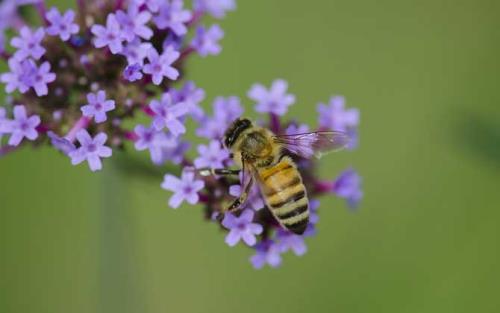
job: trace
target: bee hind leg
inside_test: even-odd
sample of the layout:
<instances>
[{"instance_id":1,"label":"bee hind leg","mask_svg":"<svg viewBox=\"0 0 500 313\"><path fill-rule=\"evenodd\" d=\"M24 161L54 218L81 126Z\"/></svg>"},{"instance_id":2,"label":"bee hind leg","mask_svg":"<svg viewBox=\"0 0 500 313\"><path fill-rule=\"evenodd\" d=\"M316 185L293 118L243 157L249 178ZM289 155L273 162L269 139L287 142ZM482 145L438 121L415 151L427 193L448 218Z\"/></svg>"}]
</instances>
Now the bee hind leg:
<instances>
[{"instance_id":1,"label":"bee hind leg","mask_svg":"<svg viewBox=\"0 0 500 313\"><path fill-rule=\"evenodd\" d=\"M250 179L246 185L245 185L241 194L241 195L232 202L231 205L226 208L217 216L217 220L222 221L223 217L224 217L225 213L230 212L228 213L233 213L239 210L240 210L241 206L245 203L248 198L249 193L251 188L253 184L253 179Z\"/></svg>"}]
</instances>

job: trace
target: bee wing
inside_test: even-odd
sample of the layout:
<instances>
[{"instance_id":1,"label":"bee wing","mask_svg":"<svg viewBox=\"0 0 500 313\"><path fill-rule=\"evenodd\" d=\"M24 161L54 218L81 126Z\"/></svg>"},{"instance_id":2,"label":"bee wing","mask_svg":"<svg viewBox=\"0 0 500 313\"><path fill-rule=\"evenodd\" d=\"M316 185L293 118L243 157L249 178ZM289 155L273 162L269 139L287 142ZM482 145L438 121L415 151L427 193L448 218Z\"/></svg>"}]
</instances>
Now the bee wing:
<instances>
[{"instance_id":1,"label":"bee wing","mask_svg":"<svg viewBox=\"0 0 500 313\"><path fill-rule=\"evenodd\" d=\"M276 143L280 144L289 151L304 158L310 158L314 157L319 158L328 153L344 149L350 143L350 138L346 133L338 131L320 131L316 132L288 135L278 135L273 138Z\"/></svg>"}]
</instances>

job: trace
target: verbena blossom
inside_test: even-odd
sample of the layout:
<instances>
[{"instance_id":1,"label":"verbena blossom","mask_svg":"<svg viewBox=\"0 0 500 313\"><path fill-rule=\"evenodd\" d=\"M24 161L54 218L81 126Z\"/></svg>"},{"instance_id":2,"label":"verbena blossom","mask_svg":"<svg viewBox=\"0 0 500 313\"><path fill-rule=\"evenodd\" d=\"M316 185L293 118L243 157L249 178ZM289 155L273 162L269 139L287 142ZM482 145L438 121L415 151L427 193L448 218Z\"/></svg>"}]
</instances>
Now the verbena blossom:
<instances>
[{"instance_id":1,"label":"verbena blossom","mask_svg":"<svg viewBox=\"0 0 500 313\"><path fill-rule=\"evenodd\" d=\"M199 201L199 196L198 192L202 190L205 185L203 181L196 178L194 172L190 170L184 170L180 179L172 175L168 174L166 175L162 184L162 188L171 191L175 193L172 196L169 201L169 205L173 208L177 208L185 201L191 204L195 204Z\"/></svg>"},{"instance_id":2,"label":"verbena blossom","mask_svg":"<svg viewBox=\"0 0 500 313\"><path fill-rule=\"evenodd\" d=\"M101 123L107 121L107 115L106 113L115 109L115 101L106 99L106 92L103 90L101 90L96 93L91 93L87 94L87 98L88 104L80 108L84 116L89 117L93 117L96 123Z\"/></svg>"},{"instance_id":3,"label":"verbena blossom","mask_svg":"<svg viewBox=\"0 0 500 313\"><path fill-rule=\"evenodd\" d=\"M222 225L230 231L226 237L226 243L230 246L235 246L240 240L244 241L247 245L251 246L255 245L257 241L256 236L262 233L263 227L259 224L253 223L254 213L252 210L244 210L239 217L237 217L230 213L225 214L224 220L222 221Z\"/></svg>"},{"instance_id":4,"label":"verbena blossom","mask_svg":"<svg viewBox=\"0 0 500 313\"><path fill-rule=\"evenodd\" d=\"M96 48L102 48L107 46L114 55L121 52L123 48L123 42L125 38L125 35L119 23L116 18L115 14L109 14L106 21L106 27L99 25L92 25L91 32L95 35L94 44Z\"/></svg>"},{"instance_id":5,"label":"verbena blossom","mask_svg":"<svg viewBox=\"0 0 500 313\"><path fill-rule=\"evenodd\" d=\"M229 176L217 175L203 176L201 168L236 168L229 152L222 144L224 132L235 119L244 115L256 116L257 124L281 135L333 130L345 132L350 139L349 149L358 146L359 109L346 107L343 97L333 97L328 104L317 105L319 126L305 124L299 117L286 115L295 100L285 80L277 79L269 86L254 83L246 94L252 101L241 101L238 96L215 95L211 107L203 89L188 79L191 69L186 61L196 57L220 54L223 31L219 25L205 26L212 17L219 19L236 8L235 0L180 0L78 1L76 10L61 11L52 7L47 13L38 0L7 0L0 3L0 58L8 65L0 77L9 96L8 105L0 105L0 156L28 146L38 147L46 145L61 152L63 161L76 165L86 161L91 171L100 171L115 151L142 151L149 154L152 162L164 178L158 177L158 184L167 191L169 207L177 208L184 203L200 206L207 222L214 223L225 235L226 244L232 246L240 244L254 250L249 262L256 268L281 266L283 253L291 253L300 256L307 252L307 241L318 234L317 227L321 211L330 209L319 197L331 195L345 200L348 207L358 207L363 196L361 175L350 167L338 176L321 179L316 171L318 162L314 159L297 156L296 152L312 151L312 147L282 150L296 162L309 198L309 223L303 235L295 235L283 229L267 207L258 182L250 188L247 199L237 211L223 213L243 191L242 182L249 180L249 172ZM39 18L25 19L39 13ZM43 21L42 27L32 21Z\"/></svg>"},{"instance_id":6,"label":"verbena blossom","mask_svg":"<svg viewBox=\"0 0 500 313\"><path fill-rule=\"evenodd\" d=\"M202 26L197 27L196 35L192 42L192 45L199 54L204 57L210 55L217 55L221 52L222 48L219 44L219 40L220 40L224 37L224 33L219 25L213 25L207 29Z\"/></svg>"},{"instance_id":7,"label":"verbena blossom","mask_svg":"<svg viewBox=\"0 0 500 313\"><path fill-rule=\"evenodd\" d=\"M43 56L46 51L47 50L40 45L45 35L45 32L43 28L39 28L33 32L29 27L25 26L20 29L20 36L12 38L11 43L13 47L17 48L17 50L14 54L15 58L21 61L29 57L31 57L37 60Z\"/></svg>"},{"instance_id":8,"label":"verbena blossom","mask_svg":"<svg viewBox=\"0 0 500 313\"><path fill-rule=\"evenodd\" d=\"M18 146L24 138L32 141L38 138L38 132L35 128L40 125L41 121L38 115L27 116L26 108L22 105L18 105L14 107L13 112L14 117L13 120L6 122L4 120L5 125L3 128L3 133L11 134L8 143L11 146Z\"/></svg>"},{"instance_id":9,"label":"verbena blossom","mask_svg":"<svg viewBox=\"0 0 500 313\"><path fill-rule=\"evenodd\" d=\"M105 146L107 139L107 135L103 133L99 133L93 139L85 129L81 129L76 135L77 140L80 144L79 148L69 153L70 158L73 165L78 165L86 160L88 164L91 171L96 171L102 169L102 163L101 158L106 158L111 157L112 151L109 147Z\"/></svg>"},{"instance_id":10,"label":"verbena blossom","mask_svg":"<svg viewBox=\"0 0 500 313\"><path fill-rule=\"evenodd\" d=\"M256 84L252 87L248 93L248 97L253 100L257 102L255 110L260 113L272 113L280 116L285 114L287 111L289 106L295 103L295 95L287 94L288 84L285 80L280 79L274 81L270 89L268 91L262 84Z\"/></svg>"},{"instance_id":11,"label":"verbena blossom","mask_svg":"<svg viewBox=\"0 0 500 313\"><path fill-rule=\"evenodd\" d=\"M47 33L52 36L60 36L61 40L65 41L69 40L71 36L79 32L79 27L75 22L74 24L75 12L72 10L68 10L62 16L57 8L53 8L47 12L46 17L50 24L50 25L46 30Z\"/></svg>"}]
</instances>

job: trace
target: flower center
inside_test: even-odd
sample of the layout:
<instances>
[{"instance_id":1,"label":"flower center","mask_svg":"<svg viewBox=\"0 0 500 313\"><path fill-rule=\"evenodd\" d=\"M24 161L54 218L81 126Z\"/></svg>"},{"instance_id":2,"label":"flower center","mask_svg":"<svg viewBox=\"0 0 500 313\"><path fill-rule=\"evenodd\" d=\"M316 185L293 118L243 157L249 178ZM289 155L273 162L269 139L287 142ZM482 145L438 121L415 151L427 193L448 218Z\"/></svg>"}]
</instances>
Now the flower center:
<instances>
[{"instance_id":1,"label":"flower center","mask_svg":"<svg viewBox=\"0 0 500 313\"><path fill-rule=\"evenodd\" d=\"M93 143L92 143L88 145L87 148L88 152L92 153L96 151L97 151L97 146Z\"/></svg>"},{"instance_id":2,"label":"flower center","mask_svg":"<svg viewBox=\"0 0 500 313\"><path fill-rule=\"evenodd\" d=\"M101 103L96 103L95 105L95 109L99 111L100 111L104 108L103 107Z\"/></svg>"}]
</instances>

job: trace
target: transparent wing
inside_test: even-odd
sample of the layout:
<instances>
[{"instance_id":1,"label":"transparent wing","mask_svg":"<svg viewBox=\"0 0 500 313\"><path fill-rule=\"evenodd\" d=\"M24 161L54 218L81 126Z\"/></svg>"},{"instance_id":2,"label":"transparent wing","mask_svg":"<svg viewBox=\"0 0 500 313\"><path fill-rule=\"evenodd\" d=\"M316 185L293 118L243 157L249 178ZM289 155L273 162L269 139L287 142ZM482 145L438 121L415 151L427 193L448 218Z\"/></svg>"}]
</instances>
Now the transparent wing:
<instances>
[{"instance_id":1,"label":"transparent wing","mask_svg":"<svg viewBox=\"0 0 500 313\"><path fill-rule=\"evenodd\" d=\"M293 153L305 158L309 158L314 157L319 158L328 153L341 150L349 144L350 138L346 133L337 131L320 131L316 132L288 135L280 135L274 136L274 141Z\"/></svg>"}]
</instances>

